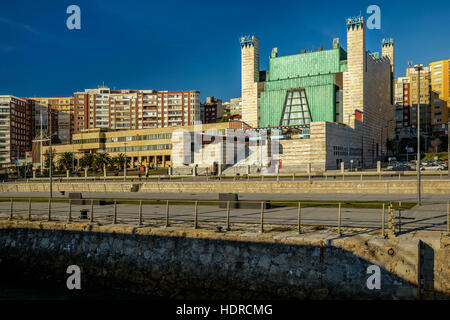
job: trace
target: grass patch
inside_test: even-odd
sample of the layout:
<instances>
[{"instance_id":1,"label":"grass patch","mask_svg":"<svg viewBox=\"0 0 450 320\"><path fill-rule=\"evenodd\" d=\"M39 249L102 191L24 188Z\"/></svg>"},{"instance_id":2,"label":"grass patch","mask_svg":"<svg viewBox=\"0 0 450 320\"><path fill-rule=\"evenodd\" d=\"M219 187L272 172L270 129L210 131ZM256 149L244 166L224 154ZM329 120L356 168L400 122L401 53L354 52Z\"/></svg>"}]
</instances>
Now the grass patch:
<instances>
[{"instance_id":1,"label":"grass patch","mask_svg":"<svg viewBox=\"0 0 450 320\"><path fill-rule=\"evenodd\" d=\"M318 231L323 230L326 228L322 225L315 225L311 228L315 231Z\"/></svg>"}]
</instances>

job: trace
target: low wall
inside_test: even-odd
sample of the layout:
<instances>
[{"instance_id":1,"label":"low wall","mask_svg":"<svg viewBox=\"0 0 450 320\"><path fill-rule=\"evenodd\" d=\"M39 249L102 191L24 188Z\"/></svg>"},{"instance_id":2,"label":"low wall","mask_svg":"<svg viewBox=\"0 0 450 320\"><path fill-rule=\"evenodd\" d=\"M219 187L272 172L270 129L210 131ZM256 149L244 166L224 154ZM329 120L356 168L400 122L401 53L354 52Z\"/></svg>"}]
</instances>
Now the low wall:
<instances>
[{"instance_id":1,"label":"low wall","mask_svg":"<svg viewBox=\"0 0 450 320\"><path fill-rule=\"evenodd\" d=\"M321 181L275 181L228 181L199 181L192 182L170 181L164 182L160 181L127 183L121 182L57 182L53 183L53 191L78 192L132 192L130 191L149 193L175 192L180 193L227 193L231 192L238 193L338 193L375 194L384 194L388 193L399 194L415 194L417 190L417 182L412 180L398 181L394 180L388 181L378 180L356 181L335 180ZM2 183L0 187L0 192L6 193L27 192L49 192L49 183ZM422 180L422 194L450 194L450 180L436 180Z\"/></svg>"},{"instance_id":2,"label":"low wall","mask_svg":"<svg viewBox=\"0 0 450 320\"><path fill-rule=\"evenodd\" d=\"M69 265L76 264L82 269L82 288L88 290L93 283L112 289L118 289L137 294L146 294L176 298L256 298L335 299L352 298L417 299L417 277L418 263L425 274L425 285L424 298L450 298L450 272L449 268L450 242L448 238L435 236L427 239L410 237L387 239L368 234L339 239L335 234L316 232L300 235L293 232L266 234L239 232L215 233L211 231L196 231L159 228L126 228L89 225L2 221L0 225L0 273L9 277L31 277L60 282L65 288L66 270ZM367 289L367 267L375 264L381 268L381 289ZM427 259L418 259L418 242L423 240L429 253Z\"/></svg>"}]
</instances>

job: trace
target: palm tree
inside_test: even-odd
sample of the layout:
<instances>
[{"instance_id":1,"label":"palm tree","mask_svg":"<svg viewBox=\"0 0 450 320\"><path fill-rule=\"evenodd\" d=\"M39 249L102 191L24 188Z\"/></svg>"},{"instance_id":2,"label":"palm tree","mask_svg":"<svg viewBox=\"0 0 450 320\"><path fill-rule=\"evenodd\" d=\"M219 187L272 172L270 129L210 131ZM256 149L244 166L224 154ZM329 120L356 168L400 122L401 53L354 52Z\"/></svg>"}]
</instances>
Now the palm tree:
<instances>
[{"instance_id":1,"label":"palm tree","mask_svg":"<svg viewBox=\"0 0 450 320\"><path fill-rule=\"evenodd\" d=\"M73 164L74 156L72 152L64 152L60 157L58 161L58 166L64 168L65 170L69 170L72 166Z\"/></svg>"},{"instance_id":2,"label":"palm tree","mask_svg":"<svg viewBox=\"0 0 450 320\"><path fill-rule=\"evenodd\" d=\"M120 170L124 168L125 158L126 158L123 152L112 158L112 163ZM128 165L130 161L131 160L127 158L126 160L127 164Z\"/></svg>"},{"instance_id":3,"label":"palm tree","mask_svg":"<svg viewBox=\"0 0 450 320\"><path fill-rule=\"evenodd\" d=\"M111 163L111 158L109 154L105 152L104 152L96 154L93 164L97 169L102 169L107 166Z\"/></svg>"},{"instance_id":4,"label":"palm tree","mask_svg":"<svg viewBox=\"0 0 450 320\"><path fill-rule=\"evenodd\" d=\"M90 168L93 166L94 160L94 155L90 153L87 153L83 155L83 156L80 160L80 166L84 168Z\"/></svg>"}]
</instances>

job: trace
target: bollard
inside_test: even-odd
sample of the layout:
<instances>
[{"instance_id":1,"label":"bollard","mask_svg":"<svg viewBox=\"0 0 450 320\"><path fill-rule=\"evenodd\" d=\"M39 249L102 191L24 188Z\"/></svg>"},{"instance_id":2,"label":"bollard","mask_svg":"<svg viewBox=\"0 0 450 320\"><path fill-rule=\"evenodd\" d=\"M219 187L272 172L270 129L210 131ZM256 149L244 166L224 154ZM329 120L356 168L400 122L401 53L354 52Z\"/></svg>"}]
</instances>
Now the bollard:
<instances>
[{"instance_id":1,"label":"bollard","mask_svg":"<svg viewBox=\"0 0 450 320\"><path fill-rule=\"evenodd\" d=\"M195 201L195 205L194 218L194 229L197 229L198 227L198 201Z\"/></svg>"},{"instance_id":2,"label":"bollard","mask_svg":"<svg viewBox=\"0 0 450 320\"><path fill-rule=\"evenodd\" d=\"M68 219L67 221L68 223L72 222L72 206L71 199L69 199L69 208Z\"/></svg>"},{"instance_id":3,"label":"bollard","mask_svg":"<svg viewBox=\"0 0 450 320\"><path fill-rule=\"evenodd\" d=\"M30 221L32 220L31 213L31 198L29 198L28 214L28 220Z\"/></svg>"},{"instance_id":4,"label":"bollard","mask_svg":"<svg viewBox=\"0 0 450 320\"><path fill-rule=\"evenodd\" d=\"M293 173L292 177L292 181L295 181L295 173Z\"/></svg>"},{"instance_id":5,"label":"bollard","mask_svg":"<svg viewBox=\"0 0 450 320\"><path fill-rule=\"evenodd\" d=\"M169 200L167 200L166 203L166 223L165 227L169 227Z\"/></svg>"},{"instance_id":6,"label":"bollard","mask_svg":"<svg viewBox=\"0 0 450 320\"><path fill-rule=\"evenodd\" d=\"M264 203L262 200L261 204L260 217L260 233L263 233L264 231Z\"/></svg>"},{"instance_id":7,"label":"bollard","mask_svg":"<svg viewBox=\"0 0 450 320\"><path fill-rule=\"evenodd\" d=\"M383 202L382 207L382 223L381 221L382 227L382 236L384 239L385 235L385 205Z\"/></svg>"},{"instance_id":8,"label":"bollard","mask_svg":"<svg viewBox=\"0 0 450 320\"><path fill-rule=\"evenodd\" d=\"M338 233L340 237L342 235L341 228L341 207L342 209L341 203L339 203L338 212Z\"/></svg>"},{"instance_id":9,"label":"bollard","mask_svg":"<svg viewBox=\"0 0 450 320\"><path fill-rule=\"evenodd\" d=\"M399 213L398 220L399 225L398 228L398 232L401 233L401 209L399 206L398 213Z\"/></svg>"},{"instance_id":10,"label":"bollard","mask_svg":"<svg viewBox=\"0 0 450 320\"><path fill-rule=\"evenodd\" d=\"M114 202L114 213L113 220L113 224L117 224L117 203L115 199Z\"/></svg>"},{"instance_id":11,"label":"bollard","mask_svg":"<svg viewBox=\"0 0 450 320\"><path fill-rule=\"evenodd\" d=\"M9 220L12 220L13 218L13 200L11 197L10 204L10 216Z\"/></svg>"},{"instance_id":12,"label":"bollard","mask_svg":"<svg viewBox=\"0 0 450 320\"><path fill-rule=\"evenodd\" d=\"M93 205L93 201L91 198L91 204L90 221L91 223L94 222L94 218Z\"/></svg>"},{"instance_id":13,"label":"bollard","mask_svg":"<svg viewBox=\"0 0 450 320\"><path fill-rule=\"evenodd\" d=\"M301 234L301 202L298 202L298 234Z\"/></svg>"},{"instance_id":14,"label":"bollard","mask_svg":"<svg viewBox=\"0 0 450 320\"><path fill-rule=\"evenodd\" d=\"M143 222L142 224L142 200L140 200L139 203L139 220L138 225L141 226L142 226Z\"/></svg>"},{"instance_id":15,"label":"bollard","mask_svg":"<svg viewBox=\"0 0 450 320\"><path fill-rule=\"evenodd\" d=\"M227 201L227 213L226 211L227 216L226 221L226 226L227 224L226 230L228 231L232 230L230 228L230 201Z\"/></svg>"},{"instance_id":16,"label":"bollard","mask_svg":"<svg viewBox=\"0 0 450 320\"><path fill-rule=\"evenodd\" d=\"M48 221L51 221L51 198L49 198L48 205Z\"/></svg>"}]
</instances>

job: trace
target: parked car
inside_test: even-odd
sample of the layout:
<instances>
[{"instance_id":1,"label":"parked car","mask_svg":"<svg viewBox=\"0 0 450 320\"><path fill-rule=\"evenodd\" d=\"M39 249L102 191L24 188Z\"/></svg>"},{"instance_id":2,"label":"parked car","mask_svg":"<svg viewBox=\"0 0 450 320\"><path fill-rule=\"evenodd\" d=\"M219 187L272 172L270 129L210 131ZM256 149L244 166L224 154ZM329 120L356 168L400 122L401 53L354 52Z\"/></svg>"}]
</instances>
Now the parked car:
<instances>
[{"instance_id":1,"label":"parked car","mask_svg":"<svg viewBox=\"0 0 450 320\"><path fill-rule=\"evenodd\" d=\"M403 165L398 165L388 170L393 171L408 171L412 170L410 166L405 164L401 164Z\"/></svg>"},{"instance_id":2,"label":"parked car","mask_svg":"<svg viewBox=\"0 0 450 320\"><path fill-rule=\"evenodd\" d=\"M437 171L444 170L447 168L443 165L439 164L428 164L430 165L422 166L421 169L422 171L426 170L427 171Z\"/></svg>"}]
</instances>

